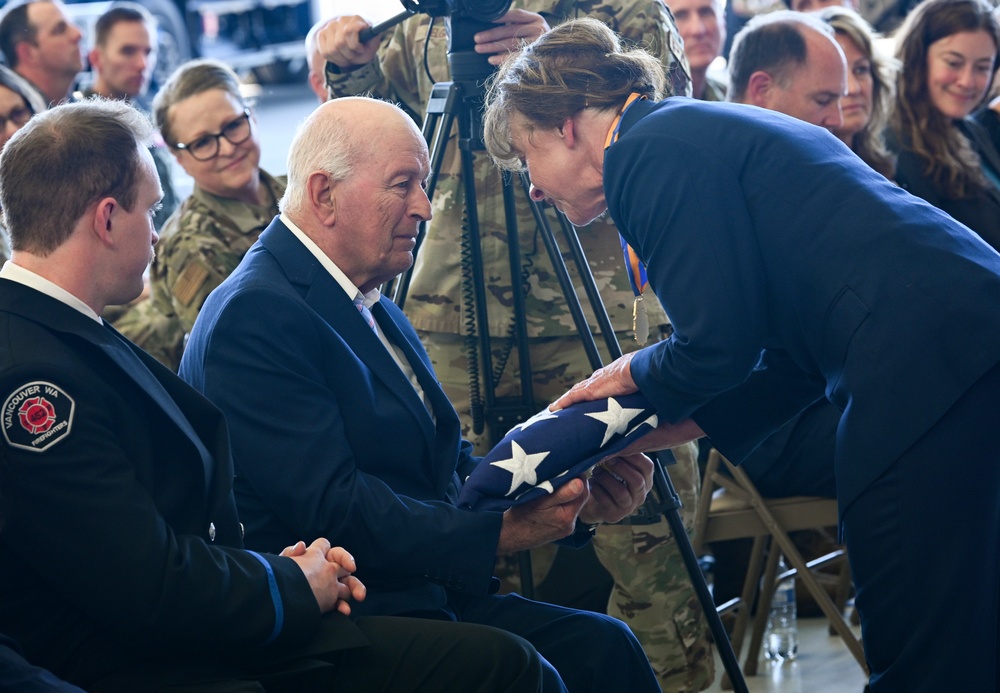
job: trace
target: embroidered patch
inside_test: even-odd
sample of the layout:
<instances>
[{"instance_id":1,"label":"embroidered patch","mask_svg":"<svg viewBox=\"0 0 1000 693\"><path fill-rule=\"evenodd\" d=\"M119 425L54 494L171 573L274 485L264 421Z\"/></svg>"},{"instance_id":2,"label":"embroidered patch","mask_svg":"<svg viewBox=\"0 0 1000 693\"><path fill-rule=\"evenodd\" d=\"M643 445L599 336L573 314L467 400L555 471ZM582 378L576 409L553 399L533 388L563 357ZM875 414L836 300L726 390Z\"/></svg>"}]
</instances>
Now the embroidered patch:
<instances>
[{"instance_id":1,"label":"embroidered patch","mask_svg":"<svg viewBox=\"0 0 1000 693\"><path fill-rule=\"evenodd\" d=\"M189 306L196 297L209 277L209 269L198 263L191 263L185 267L178 279L173 288L173 294L182 305Z\"/></svg>"},{"instance_id":2,"label":"embroidered patch","mask_svg":"<svg viewBox=\"0 0 1000 693\"><path fill-rule=\"evenodd\" d=\"M41 453L69 435L72 427L75 405L74 400L61 389L53 384L45 381L34 381L16 388L4 402L2 411L3 421L3 433L7 443L13 447Z\"/></svg>"}]
</instances>

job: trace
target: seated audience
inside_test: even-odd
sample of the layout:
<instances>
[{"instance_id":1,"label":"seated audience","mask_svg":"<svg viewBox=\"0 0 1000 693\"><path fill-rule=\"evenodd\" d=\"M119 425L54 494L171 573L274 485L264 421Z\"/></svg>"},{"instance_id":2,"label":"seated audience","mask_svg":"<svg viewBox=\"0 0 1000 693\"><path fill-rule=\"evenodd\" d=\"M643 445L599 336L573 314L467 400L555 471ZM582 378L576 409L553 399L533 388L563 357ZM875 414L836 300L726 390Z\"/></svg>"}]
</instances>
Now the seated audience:
<instances>
[{"instance_id":1,"label":"seated audience","mask_svg":"<svg viewBox=\"0 0 1000 693\"><path fill-rule=\"evenodd\" d=\"M834 39L834 29L813 15L784 10L753 17L735 37L729 61L730 86L728 94L729 101L757 106L778 112L833 131L842 126L841 98L847 91L846 65L842 52Z\"/></svg>"},{"instance_id":2,"label":"seated audience","mask_svg":"<svg viewBox=\"0 0 1000 693\"><path fill-rule=\"evenodd\" d=\"M149 691L347 690L564 691L553 670L526 642L502 631L463 624L393 618L349 618L352 602L366 597L352 555L324 539L292 543L278 555L245 550L232 492L233 469L225 423L219 410L99 318L106 304L127 302L139 293L157 235L151 216L162 194L148 148L153 128L135 109L121 102L95 100L56 107L37 116L6 145L0 157L0 193L14 256L0 271L0 395L5 413L0 444L0 618L5 634L17 640L27 660L80 687L105 693Z\"/></svg>"},{"instance_id":3,"label":"seated audience","mask_svg":"<svg viewBox=\"0 0 1000 693\"><path fill-rule=\"evenodd\" d=\"M848 90L841 100L842 125L832 131L872 168L891 179L894 175L895 163L886 146L884 137L894 98L894 82L895 78L893 61L876 50L874 33L865 20L852 10L839 6L831 6L819 11L818 16L833 27L836 41L844 53L847 62Z\"/></svg>"},{"instance_id":4,"label":"seated audience","mask_svg":"<svg viewBox=\"0 0 1000 693\"><path fill-rule=\"evenodd\" d=\"M260 134L251 108L241 93L239 78L229 67L215 60L196 60L183 64L172 74L153 100L154 118L162 136L179 164L194 180L194 190L163 227L161 240L150 270L150 299L140 303L115 323L122 333L176 372L186 339L207 295L229 275L275 214L285 187L284 177L275 177L260 168Z\"/></svg>"},{"instance_id":5,"label":"seated audience","mask_svg":"<svg viewBox=\"0 0 1000 693\"><path fill-rule=\"evenodd\" d=\"M1000 156L979 124L968 116L982 104L989 90L997 64L997 47L1000 42L1000 24L985 0L924 0L907 18L897 36L897 56L901 63L890 146L898 151L896 180L904 188L941 209L973 230L995 248L1000 249Z\"/></svg>"},{"instance_id":6,"label":"seated audience","mask_svg":"<svg viewBox=\"0 0 1000 693\"><path fill-rule=\"evenodd\" d=\"M615 457L588 480L574 479L547 496L502 512L461 510L455 505L461 483L478 462L413 327L394 303L379 294L378 287L411 266L418 225L432 216L424 186L431 169L426 143L414 122L399 107L369 98L345 97L322 104L299 128L288 155L289 181L279 217L272 222L235 271L207 298L181 362L181 376L224 409L233 436L239 503L246 522L246 541L250 547L285 546L290 532L322 527L329 537L348 537L371 592L358 613L415 614L494 626L524 636L555 668L572 691L657 691L661 690L638 641L623 623L611 617L528 600L514 594L496 595L492 573L496 557L567 537L587 541L595 523L621 520L641 505L652 482L652 463L642 456ZM524 459L526 474L537 460Z\"/></svg>"}]
</instances>

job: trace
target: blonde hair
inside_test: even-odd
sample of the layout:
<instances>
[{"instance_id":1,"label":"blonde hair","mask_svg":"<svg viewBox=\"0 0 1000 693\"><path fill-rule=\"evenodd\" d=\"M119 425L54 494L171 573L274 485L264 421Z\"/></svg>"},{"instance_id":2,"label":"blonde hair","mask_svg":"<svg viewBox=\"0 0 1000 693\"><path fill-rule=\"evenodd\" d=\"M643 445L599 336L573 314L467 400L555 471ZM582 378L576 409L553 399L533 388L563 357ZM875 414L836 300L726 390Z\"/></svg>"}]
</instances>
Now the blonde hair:
<instances>
[{"instance_id":1,"label":"blonde hair","mask_svg":"<svg viewBox=\"0 0 1000 693\"><path fill-rule=\"evenodd\" d=\"M876 51L875 42L878 36L871 27L857 12L842 6L829 6L818 12L819 17L831 26L837 35L844 36L854 43L871 64L871 74L873 81L872 106L870 119L863 129L854 135L851 146L855 153L872 168L888 178L892 178L895 172L895 161L885 145L884 132L888 124L895 95L895 81L898 65L897 61Z\"/></svg>"}]
</instances>

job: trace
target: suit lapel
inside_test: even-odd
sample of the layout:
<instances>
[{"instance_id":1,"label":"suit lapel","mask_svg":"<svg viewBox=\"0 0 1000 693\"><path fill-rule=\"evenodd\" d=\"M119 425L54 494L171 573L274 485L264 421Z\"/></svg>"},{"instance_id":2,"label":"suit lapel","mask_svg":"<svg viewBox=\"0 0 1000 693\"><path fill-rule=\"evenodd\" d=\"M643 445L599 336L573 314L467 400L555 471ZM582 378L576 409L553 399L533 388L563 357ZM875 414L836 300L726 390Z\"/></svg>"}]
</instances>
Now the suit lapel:
<instances>
[{"instance_id":1,"label":"suit lapel","mask_svg":"<svg viewBox=\"0 0 1000 693\"><path fill-rule=\"evenodd\" d=\"M411 384L378 337L357 310L352 300L312 254L279 220L275 219L260 237L260 241L275 257L289 281L296 286L304 299L349 346L357 359L400 400L413 417L419 422L428 450L433 452L435 441L435 429L433 420ZM420 370L426 368L392 320L380 309L381 303L373 308L373 313L390 341L400 345L414 369L420 383L428 393L433 392L424 383L433 380L435 390L440 388L428 373L421 374ZM438 405L432 401L437 411Z\"/></svg>"},{"instance_id":2,"label":"suit lapel","mask_svg":"<svg viewBox=\"0 0 1000 693\"><path fill-rule=\"evenodd\" d=\"M167 391L164 385L141 359L137 352L139 349L128 341L109 325L105 324L107 338L96 342L99 347L127 374L139 385L196 447L203 462L206 488L211 488L213 480L210 473L213 468L212 457L201 438L192 426L188 418L181 410L177 402Z\"/></svg>"}]
</instances>

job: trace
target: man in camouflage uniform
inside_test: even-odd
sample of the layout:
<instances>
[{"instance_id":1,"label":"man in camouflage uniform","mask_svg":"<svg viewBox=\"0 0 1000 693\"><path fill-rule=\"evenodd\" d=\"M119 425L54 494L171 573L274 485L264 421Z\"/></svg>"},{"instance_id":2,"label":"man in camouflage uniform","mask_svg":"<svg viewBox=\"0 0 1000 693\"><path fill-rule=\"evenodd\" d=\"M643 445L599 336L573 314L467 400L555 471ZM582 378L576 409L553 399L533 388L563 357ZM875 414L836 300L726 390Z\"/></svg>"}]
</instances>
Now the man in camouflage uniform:
<instances>
[{"instance_id":1,"label":"man in camouflage uniform","mask_svg":"<svg viewBox=\"0 0 1000 693\"><path fill-rule=\"evenodd\" d=\"M704 618L664 518L654 510L648 519L638 515L628 524L599 527L594 541L595 551L616 582L607 612L626 621L643 644L665 691L698 691L708 687L714 677L714 665ZM460 163L455 131L451 133L432 202L433 217L416 259L405 306L407 316L420 333L443 387L463 419L464 433L483 452L506 432L500 426L477 437L471 429L465 337L472 307L462 301L460 250L464 213ZM380 37L360 45L357 34L368 22L358 17L337 17L319 32L317 43L327 59L327 85L332 98L369 93L398 103L421 123L433 85L450 79L446 54L448 43L443 20L417 14ZM534 409L543 407L592 371L530 211L521 198L517 207L527 331L529 337ZM549 26L575 17L594 16L660 57L676 93L690 94L688 68L672 17L660 0L631 0L615 2L552 0L517 0L481 49L496 60L523 39L531 41ZM494 353L505 350L504 339L514 319L511 278L499 174L484 152L478 152L474 171L485 284L489 328ZM622 250L607 218L577 231L617 335L626 348L635 348L631 337L633 294L623 267ZM690 531L699 483L694 447L675 451L678 463L669 470L685 507L684 520ZM497 398L520 396L516 351L496 389ZM651 295L645 299L655 340L668 321ZM583 307L593 331L598 332L589 304ZM581 286L570 262L575 285Z\"/></svg>"}]
</instances>

